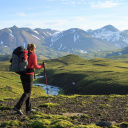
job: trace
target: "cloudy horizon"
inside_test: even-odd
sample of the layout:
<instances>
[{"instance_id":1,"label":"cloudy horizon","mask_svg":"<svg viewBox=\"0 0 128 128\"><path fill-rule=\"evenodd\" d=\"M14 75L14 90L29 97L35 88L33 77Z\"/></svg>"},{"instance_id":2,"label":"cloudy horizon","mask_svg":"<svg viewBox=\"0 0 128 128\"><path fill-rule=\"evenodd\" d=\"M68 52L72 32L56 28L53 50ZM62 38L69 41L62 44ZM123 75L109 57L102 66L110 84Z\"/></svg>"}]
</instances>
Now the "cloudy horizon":
<instances>
[{"instance_id":1,"label":"cloudy horizon","mask_svg":"<svg viewBox=\"0 0 128 128\"><path fill-rule=\"evenodd\" d=\"M128 23L127 25L128 19L128 1L126 0L69 0L38 0L26 0L28 1L23 0L15 1L17 0L12 1L6 0L1 0L0 17L0 29L11 27L15 25L19 27L28 27L33 29L38 28L43 28L41 29L49 28L59 30L64 30L72 28L79 28L85 30L92 29L92 30L100 28L107 25L112 25L118 29L121 30L127 30L128 28Z\"/></svg>"}]
</instances>

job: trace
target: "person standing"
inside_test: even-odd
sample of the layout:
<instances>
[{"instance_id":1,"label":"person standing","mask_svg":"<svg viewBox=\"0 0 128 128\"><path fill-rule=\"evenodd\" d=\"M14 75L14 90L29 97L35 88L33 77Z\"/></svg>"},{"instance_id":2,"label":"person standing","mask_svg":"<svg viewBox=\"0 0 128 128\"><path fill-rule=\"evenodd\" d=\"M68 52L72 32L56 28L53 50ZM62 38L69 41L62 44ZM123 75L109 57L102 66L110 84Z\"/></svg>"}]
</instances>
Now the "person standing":
<instances>
[{"instance_id":1,"label":"person standing","mask_svg":"<svg viewBox=\"0 0 128 128\"><path fill-rule=\"evenodd\" d=\"M45 64L39 65L37 63L37 57L35 53L36 49L36 45L34 44L28 44L27 48L28 52L28 63L27 70L26 74L22 75L20 75L20 78L22 82L24 92L21 97L17 103L14 107L14 110L18 112L17 113L21 114L22 116L23 114L22 110L21 112L21 108L22 106L24 101L26 101L26 113L28 114L35 111L36 110L32 109L30 98L32 89L33 82L34 68L37 69L39 69L44 68Z\"/></svg>"}]
</instances>

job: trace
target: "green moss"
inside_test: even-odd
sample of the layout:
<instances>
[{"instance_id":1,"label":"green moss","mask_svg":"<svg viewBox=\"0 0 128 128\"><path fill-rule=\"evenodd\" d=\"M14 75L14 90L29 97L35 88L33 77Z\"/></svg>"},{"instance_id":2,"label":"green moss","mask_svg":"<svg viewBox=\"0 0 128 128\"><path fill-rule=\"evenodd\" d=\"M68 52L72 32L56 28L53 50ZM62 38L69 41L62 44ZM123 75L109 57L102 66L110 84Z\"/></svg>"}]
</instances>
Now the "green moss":
<instances>
[{"instance_id":1,"label":"green moss","mask_svg":"<svg viewBox=\"0 0 128 128\"><path fill-rule=\"evenodd\" d=\"M42 118L40 119L45 119L46 115L41 113L39 113L37 114L28 116L30 120L31 119L34 120L38 119Z\"/></svg>"},{"instance_id":2,"label":"green moss","mask_svg":"<svg viewBox=\"0 0 128 128\"><path fill-rule=\"evenodd\" d=\"M60 120L52 122L53 125L51 125L51 128L67 128L74 127L74 125L70 122L66 120Z\"/></svg>"},{"instance_id":3,"label":"green moss","mask_svg":"<svg viewBox=\"0 0 128 128\"><path fill-rule=\"evenodd\" d=\"M94 124L88 124L90 125L86 125L85 128L101 128L101 127Z\"/></svg>"},{"instance_id":4,"label":"green moss","mask_svg":"<svg viewBox=\"0 0 128 128\"><path fill-rule=\"evenodd\" d=\"M51 121L46 119L42 119L42 120L33 121L30 125L31 128L46 128L50 125Z\"/></svg>"},{"instance_id":5,"label":"green moss","mask_svg":"<svg viewBox=\"0 0 128 128\"><path fill-rule=\"evenodd\" d=\"M61 106L59 104L55 103L45 103L38 106L41 107L52 107Z\"/></svg>"},{"instance_id":6,"label":"green moss","mask_svg":"<svg viewBox=\"0 0 128 128\"><path fill-rule=\"evenodd\" d=\"M0 125L3 127L10 126L21 126L23 124L20 122L15 120L11 120L9 121L4 122Z\"/></svg>"},{"instance_id":7,"label":"green moss","mask_svg":"<svg viewBox=\"0 0 128 128\"><path fill-rule=\"evenodd\" d=\"M78 119L80 117L76 115L73 116L70 116L70 118L74 120L74 119Z\"/></svg>"},{"instance_id":8,"label":"green moss","mask_svg":"<svg viewBox=\"0 0 128 128\"><path fill-rule=\"evenodd\" d=\"M42 121L35 121L31 123L30 126L32 128L45 128L43 125Z\"/></svg>"},{"instance_id":9,"label":"green moss","mask_svg":"<svg viewBox=\"0 0 128 128\"><path fill-rule=\"evenodd\" d=\"M80 116L82 118L89 118L89 116L85 114Z\"/></svg>"},{"instance_id":10,"label":"green moss","mask_svg":"<svg viewBox=\"0 0 128 128\"><path fill-rule=\"evenodd\" d=\"M5 99L0 99L0 102L3 102L4 100Z\"/></svg>"}]
</instances>

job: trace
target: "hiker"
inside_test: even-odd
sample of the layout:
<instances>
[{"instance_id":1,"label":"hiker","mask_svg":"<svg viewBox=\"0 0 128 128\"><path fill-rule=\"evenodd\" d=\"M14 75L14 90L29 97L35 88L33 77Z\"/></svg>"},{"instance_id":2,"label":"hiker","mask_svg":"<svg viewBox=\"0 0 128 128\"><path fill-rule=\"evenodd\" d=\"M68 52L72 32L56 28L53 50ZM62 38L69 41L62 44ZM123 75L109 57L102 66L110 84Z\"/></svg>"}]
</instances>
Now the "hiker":
<instances>
[{"instance_id":1,"label":"hiker","mask_svg":"<svg viewBox=\"0 0 128 128\"><path fill-rule=\"evenodd\" d=\"M44 62L42 65L38 65L37 62L37 57L35 53L36 49L36 48L35 44L28 44L27 48L28 52L28 58L27 73L24 75L20 75L20 79L21 79L24 91L24 92L17 104L14 106L14 110L18 112L19 114L23 115L23 112L21 110L22 105L25 100L26 102L26 113L28 114L35 111L33 108L32 110L31 103L30 99L31 93L33 82L34 68L37 69L44 68L45 66Z\"/></svg>"}]
</instances>

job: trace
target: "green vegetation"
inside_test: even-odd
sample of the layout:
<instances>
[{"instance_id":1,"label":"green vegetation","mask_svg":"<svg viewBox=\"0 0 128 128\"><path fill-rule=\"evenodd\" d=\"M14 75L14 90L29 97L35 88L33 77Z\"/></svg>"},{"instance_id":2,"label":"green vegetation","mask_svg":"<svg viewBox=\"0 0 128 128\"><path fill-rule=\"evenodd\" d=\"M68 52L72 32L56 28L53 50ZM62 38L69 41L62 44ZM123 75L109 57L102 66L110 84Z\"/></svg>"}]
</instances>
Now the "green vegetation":
<instances>
[{"instance_id":1,"label":"green vegetation","mask_svg":"<svg viewBox=\"0 0 128 128\"><path fill-rule=\"evenodd\" d=\"M1 123L1 126L4 127L9 127L7 126L13 127L17 127L22 125L22 123L18 121L14 120L9 120L11 121L8 121Z\"/></svg>"},{"instance_id":2,"label":"green vegetation","mask_svg":"<svg viewBox=\"0 0 128 128\"><path fill-rule=\"evenodd\" d=\"M19 75L9 71L9 67L10 63L6 61L0 61L0 84L1 82L0 91L0 127L19 127L43 128L63 128L67 127L80 128L101 128L95 124L102 119L108 120L110 121L117 120L117 124L110 125L110 128L117 128L121 126L128 126L127 119L128 105L127 103L128 99L128 95L116 95L119 94L127 94L128 86L128 64L123 62L127 60L121 61L115 61L107 59L99 58L88 60L75 55L69 55L56 59L50 60L46 60L46 69L48 84L56 85L62 87L61 92L68 94L76 94L74 95L67 95L49 96L50 102L50 108L48 97L44 92L44 90L40 87L33 86L32 93L32 107L38 111L29 115L20 116L12 109L14 105L22 94L23 90ZM43 69L39 70L36 70L36 74L43 75ZM35 82L42 82L42 79L35 79L34 83ZM112 94L110 95L100 95L102 94ZM24 106L23 108L23 113L25 113ZM92 94L100 94L98 95L90 95ZM43 63L40 60L39 63Z\"/></svg>"},{"instance_id":3,"label":"green vegetation","mask_svg":"<svg viewBox=\"0 0 128 128\"><path fill-rule=\"evenodd\" d=\"M60 92L67 94L127 94L128 86L128 65L127 63L123 63L119 61L115 61L107 59L99 58L92 59L90 60L84 59L76 55L71 54L67 56L56 59L48 60L46 60L47 65L46 66L46 71L48 79L48 84L50 84L58 86L62 88ZM18 75L12 72L9 72L9 62L3 62L5 61L1 62L0 63L0 77L2 85L1 86L1 92L0 96L2 97L4 96L1 96L6 94L6 89L8 93L8 89L9 91L8 95L6 98L11 95L11 96L15 97L20 96L22 92L22 88L20 79ZM37 75L38 74L43 74L43 69L41 70L36 70ZM35 82L43 82L41 79L39 80L36 79ZM17 89L21 90L18 93L14 90L17 90ZM124 62L126 62L126 56L123 61ZM33 87L34 89L37 88L37 91L39 87ZM37 94L41 95L43 93L41 92ZM38 62L42 63L42 60ZM12 86L15 85L17 86ZM36 94L31 94L34 95Z\"/></svg>"},{"instance_id":4,"label":"green vegetation","mask_svg":"<svg viewBox=\"0 0 128 128\"><path fill-rule=\"evenodd\" d=\"M59 104L55 103L45 103L38 106L41 107L52 107L59 106Z\"/></svg>"},{"instance_id":5,"label":"green vegetation","mask_svg":"<svg viewBox=\"0 0 128 128\"><path fill-rule=\"evenodd\" d=\"M46 71L48 79L48 84L55 85L60 87L64 89L64 93L67 94L127 94L128 86L128 64L117 61L109 60L110 59L97 58L89 60L81 58L81 57L72 54L67 56L56 59L46 61L47 64Z\"/></svg>"},{"instance_id":6,"label":"green vegetation","mask_svg":"<svg viewBox=\"0 0 128 128\"><path fill-rule=\"evenodd\" d=\"M6 61L10 60L11 56L12 55L6 55L2 54L4 55L0 54L0 61Z\"/></svg>"}]
</instances>

